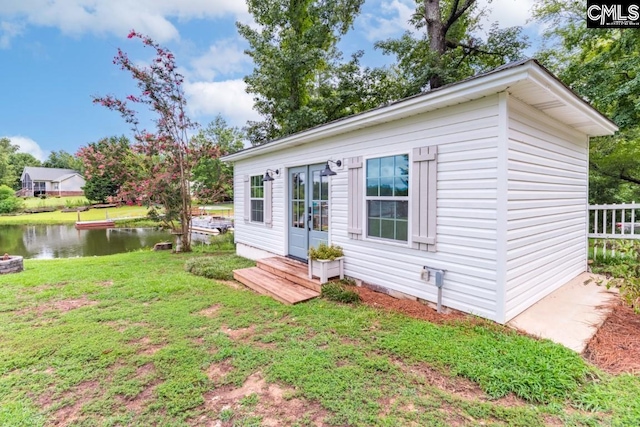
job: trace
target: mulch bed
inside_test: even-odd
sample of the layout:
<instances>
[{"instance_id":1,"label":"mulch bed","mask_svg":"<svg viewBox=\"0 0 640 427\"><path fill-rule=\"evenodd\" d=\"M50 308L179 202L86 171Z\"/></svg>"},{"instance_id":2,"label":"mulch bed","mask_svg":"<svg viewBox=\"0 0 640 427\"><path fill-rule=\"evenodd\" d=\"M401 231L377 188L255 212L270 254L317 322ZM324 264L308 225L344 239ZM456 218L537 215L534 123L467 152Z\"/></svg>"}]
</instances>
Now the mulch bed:
<instances>
[{"instance_id":1,"label":"mulch bed","mask_svg":"<svg viewBox=\"0 0 640 427\"><path fill-rule=\"evenodd\" d=\"M612 312L588 344L583 354L586 359L603 370L612 374L618 374L623 372L636 374L640 373L640 315L635 313L633 309L624 304L618 297L612 303Z\"/></svg>"},{"instance_id":2,"label":"mulch bed","mask_svg":"<svg viewBox=\"0 0 640 427\"><path fill-rule=\"evenodd\" d=\"M447 309L445 313L439 313L431 307L421 302L407 299L399 299L386 294L375 291L365 287L358 286L353 288L360 296L364 304L381 309L403 313L410 317L416 318L438 324L465 319L468 315L457 310Z\"/></svg>"},{"instance_id":3,"label":"mulch bed","mask_svg":"<svg viewBox=\"0 0 640 427\"><path fill-rule=\"evenodd\" d=\"M612 301L611 313L593 338L589 342L583 354L585 359L606 372L613 374L625 373L640 374L640 315L635 313L632 308L625 305L620 299L616 298ZM446 313L441 314L431 307L418 301L397 298L363 287L355 287L354 289L360 296L364 304L381 309L403 313L411 317L439 324L447 323L470 318L467 314L447 308Z\"/></svg>"}]
</instances>

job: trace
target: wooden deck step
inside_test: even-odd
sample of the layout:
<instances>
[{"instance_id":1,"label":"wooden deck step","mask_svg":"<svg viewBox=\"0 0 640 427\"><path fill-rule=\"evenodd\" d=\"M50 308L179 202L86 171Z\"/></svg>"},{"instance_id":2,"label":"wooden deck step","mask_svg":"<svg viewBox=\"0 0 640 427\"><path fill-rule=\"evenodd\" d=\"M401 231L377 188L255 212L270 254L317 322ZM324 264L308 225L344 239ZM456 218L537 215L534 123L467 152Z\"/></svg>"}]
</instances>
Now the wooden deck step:
<instances>
[{"instance_id":1,"label":"wooden deck step","mask_svg":"<svg viewBox=\"0 0 640 427\"><path fill-rule=\"evenodd\" d=\"M261 294L268 295L285 304L294 304L318 297L320 293L304 287L257 267L234 270L234 278L245 285Z\"/></svg>"},{"instance_id":2,"label":"wooden deck step","mask_svg":"<svg viewBox=\"0 0 640 427\"><path fill-rule=\"evenodd\" d=\"M307 264L284 257L269 257L257 261L257 267L261 269L317 292L321 292L321 285L319 279L308 279L308 268Z\"/></svg>"}]
</instances>

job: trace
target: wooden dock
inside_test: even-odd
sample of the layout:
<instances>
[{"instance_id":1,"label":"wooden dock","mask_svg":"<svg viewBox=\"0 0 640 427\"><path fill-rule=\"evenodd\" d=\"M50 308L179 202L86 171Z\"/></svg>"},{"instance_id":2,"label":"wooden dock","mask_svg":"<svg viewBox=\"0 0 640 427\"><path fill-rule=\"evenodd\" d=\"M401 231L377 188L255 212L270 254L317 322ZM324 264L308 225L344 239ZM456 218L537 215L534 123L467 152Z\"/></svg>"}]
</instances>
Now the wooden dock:
<instances>
[{"instance_id":1,"label":"wooden dock","mask_svg":"<svg viewBox=\"0 0 640 427\"><path fill-rule=\"evenodd\" d=\"M115 222L109 218L104 220L84 221L77 221L75 224L75 228L79 230L82 229L100 229L115 228Z\"/></svg>"},{"instance_id":2,"label":"wooden dock","mask_svg":"<svg viewBox=\"0 0 640 427\"><path fill-rule=\"evenodd\" d=\"M272 257L259 260L256 267L234 270L234 278L250 288L261 294L268 295L282 303L290 305L316 298L320 295L321 286L319 279L308 279L308 264L282 257Z\"/></svg>"}]
</instances>

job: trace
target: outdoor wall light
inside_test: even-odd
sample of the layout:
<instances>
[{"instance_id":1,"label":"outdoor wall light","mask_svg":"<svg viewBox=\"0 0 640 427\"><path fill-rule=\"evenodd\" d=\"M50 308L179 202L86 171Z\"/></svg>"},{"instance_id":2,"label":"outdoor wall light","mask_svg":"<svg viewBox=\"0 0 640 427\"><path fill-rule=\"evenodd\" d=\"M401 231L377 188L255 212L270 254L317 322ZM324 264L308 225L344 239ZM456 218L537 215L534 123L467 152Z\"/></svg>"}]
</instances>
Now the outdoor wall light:
<instances>
[{"instance_id":1,"label":"outdoor wall light","mask_svg":"<svg viewBox=\"0 0 640 427\"><path fill-rule=\"evenodd\" d=\"M279 176L279 169L274 170L270 169L266 169L268 170L265 173L263 178L263 182L267 182L274 181L273 175L275 174L275 176Z\"/></svg>"},{"instance_id":2,"label":"outdoor wall light","mask_svg":"<svg viewBox=\"0 0 640 427\"><path fill-rule=\"evenodd\" d=\"M341 160L334 161L332 160L327 160L325 167L323 171L321 171L320 176L333 176L337 175L337 173L331 169L329 163L332 163L338 167L342 167L342 163Z\"/></svg>"}]
</instances>

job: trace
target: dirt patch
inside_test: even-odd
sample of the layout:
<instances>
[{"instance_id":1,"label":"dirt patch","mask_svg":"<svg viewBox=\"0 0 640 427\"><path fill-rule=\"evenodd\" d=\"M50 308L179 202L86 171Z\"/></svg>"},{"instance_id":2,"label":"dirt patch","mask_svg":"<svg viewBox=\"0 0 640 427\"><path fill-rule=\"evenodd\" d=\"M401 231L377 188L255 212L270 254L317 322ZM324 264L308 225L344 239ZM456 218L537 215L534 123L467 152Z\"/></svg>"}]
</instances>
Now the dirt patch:
<instances>
[{"instance_id":1,"label":"dirt patch","mask_svg":"<svg viewBox=\"0 0 640 427\"><path fill-rule=\"evenodd\" d=\"M108 287L112 286L115 283L111 280L106 280L108 281L104 281L98 282L98 284L99 286Z\"/></svg>"},{"instance_id":2,"label":"dirt patch","mask_svg":"<svg viewBox=\"0 0 640 427\"><path fill-rule=\"evenodd\" d=\"M50 311L56 311L64 313L78 308L97 305L98 301L89 300L85 295L77 299L69 299L45 302L47 303L36 306L25 308L17 312L17 314L22 315L29 313L35 314L39 316Z\"/></svg>"},{"instance_id":3,"label":"dirt patch","mask_svg":"<svg viewBox=\"0 0 640 427\"><path fill-rule=\"evenodd\" d=\"M67 400L71 401L71 404L65 405L54 411L48 421L48 425L53 426L67 426L72 424L79 420L83 406L89 402L100 394L100 390L98 381L86 381L79 384L72 389L66 392L58 399L51 398L47 401L37 401L40 405L46 408L52 406L57 402L63 402Z\"/></svg>"},{"instance_id":4,"label":"dirt patch","mask_svg":"<svg viewBox=\"0 0 640 427\"><path fill-rule=\"evenodd\" d=\"M229 363L225 361L213 364L208 368L206 373L208 378L215 384L219 384L223 383L225 378L227 374L233 370L233 366Z\"/></svg>"},{"instance_id":5,"label":"dirt patch","mask_svg":"<svg viewBox=\"0 0 640 427\"><path fill-rule=\"evenodd\" d=\"M153 344L150 338L146 337L142 337L144 338L137 339L129 342L130 344L137 345L138 349L137 353L141 355L145 355L150 356L155 354L167 344L163 343Z\"/></svg>"},{"instance_id":6,"label":"dirt patch","mask_svg":"<svg viewBox=\"0 0 640 427\"><path fill-rule=\"evenodd\" d=\"M252 325L246 328L236 329L230 329L223 326L220 330L224 333L230 338L235 341L246 341L253 336L256 326Z\"/></svg>"},{"instance_id":7,"label":"dirt patch","mask_svg":"<svg viewBox=\"0 0 640 427\"><path fill-rule=\"evenodd\" d=\"M439 313L434 309L422 302L406 299L399 299L383 293L364 287L359 286L353 288L360 296L364 304L373 307L401 313L413 318L420 319L439 324L469 318L467 314L448 308L446 313Z\"/></svg>"},{"instance_id":8,"label":"dirt patch","mask_svg":"<svg viewBox=\"0 0 640 427\"><path fill-rule=\"evenodd\" d=\"M218 311L221 307L220 304L216 304L202 310L197 314L207 317L211 318L215 317Z\"/></svg>"},{"instance_id":9,"label":"dirt patch","mask_svg":"<svg viewBox=\"0 0 640 427\"><path fill-rule=\"evenodd\" d=\"M619 297L613 300L611 304L611 313L588 344L583 354L586 359L606 372L617 374L625 372L635 374L640 373L640 315L636 314L633 309L625 305Z\"/></svg>"},{"instance_id":10,"label":"dirt patch","mask_svg":"<svg viewBox=\"0 0 640 427\"><path fill-rule=\"evenodd\" d=\"M116 397L120 404L126 408L129 411L139 414L143 411L148 404L155 399L154 393L156 388L162 382L158 380L153 382L147 386L144 390L134 397L129 399L122 396L118 396Z\"/></svg>"},{"instance_id":11,"label":"dirt patch","mask_svg":"<svg viewBox=\"0 0 640 427\"><path fill-rule=\"evenodd\" d=\"M327 425L323 421L329 413L318 404L302 399L293 397L295 393L294 389L282 387L277 384L267 383L259 371L248 377L244 384L238 388L231 385L224 386L205 394L205 408L217 414L224 409L232 409L237 413L243 413L242 399L252 395L257 395L257 404L248 410L251 414L261 416L262 420L261 425L266 426L273 426L292 425L304 418L310 421L310 425L321 426Z\"/></svg>"}]
</instances>

